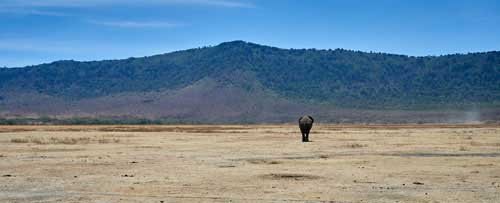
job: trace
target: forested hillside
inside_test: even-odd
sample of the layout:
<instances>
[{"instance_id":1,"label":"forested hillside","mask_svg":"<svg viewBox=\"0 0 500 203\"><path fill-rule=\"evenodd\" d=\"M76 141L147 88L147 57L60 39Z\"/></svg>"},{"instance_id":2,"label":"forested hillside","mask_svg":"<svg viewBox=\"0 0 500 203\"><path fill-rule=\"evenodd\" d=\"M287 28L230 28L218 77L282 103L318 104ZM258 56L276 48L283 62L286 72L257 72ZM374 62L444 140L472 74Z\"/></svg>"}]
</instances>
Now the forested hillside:
<instances>
[{"instance_id":1,"label":"forested hillside","mask_svg":"<svg viewBox=\"0 0 500 203\"><path fill-rule=\"evenodd\" d=\"M151 105L155 100L154 93L169 95L169 100L175 100L174 92L195 86L200 94L216 94L219 89L230 92L219 96L226 101L236 90L262 96L262 100L274 100L278 99L295 104L329 105L336 108L367 109L397 109L468 108L472 106L499 106L500 100L500 52L493 52L420 57L379 53L370 53L340 49L330 50L302 49L283 49L239 41L233 41L210 47L192 49L147 57L88 62L62 61L20 68L0 68L0 104L2 113L9 112L7 108L16 109L22 108L24 102L27 109L33 109L23 96L29 95L34 100L48 98L62 102L86 101L94 99L105 98L107 103L112 103L113 95L135 95L146 94L153 99L140 105ZM71 114L76 107L66 106L65 112ZM214 85L195 85L208 80ZM247 99L259 100L259 97L252 96ZM210 95L195 98L211 98ZM31 113L27 110L19 112ZM210 87L210 91L203 89Z\"/></svg>"}]
</instances>

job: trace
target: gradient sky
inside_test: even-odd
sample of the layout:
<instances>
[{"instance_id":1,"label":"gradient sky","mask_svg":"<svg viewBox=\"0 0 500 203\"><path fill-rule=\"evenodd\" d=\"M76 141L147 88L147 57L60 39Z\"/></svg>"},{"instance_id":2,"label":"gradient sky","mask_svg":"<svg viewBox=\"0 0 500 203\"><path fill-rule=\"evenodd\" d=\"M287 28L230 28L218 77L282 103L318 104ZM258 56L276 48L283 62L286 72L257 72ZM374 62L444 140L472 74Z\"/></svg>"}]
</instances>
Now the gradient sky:
<instances>
[{"instance_id":1,"label":"gradient sky","mask_svg":"<svg viewBox=\"0 0 500 203\"><path fill-rule=\"evenodd\" d=\"M500 50L500 1L494 0L420 0L416 1L404 0L313 0L152 0L0 0L0 66L15 67L42 63L65 59L84 60L116 59L134 56L144 56L203 46L214 45L227 41L240 40L285 48L342 48L354 50L382 52L422 56Z\"/></svg>"}]
</instances>

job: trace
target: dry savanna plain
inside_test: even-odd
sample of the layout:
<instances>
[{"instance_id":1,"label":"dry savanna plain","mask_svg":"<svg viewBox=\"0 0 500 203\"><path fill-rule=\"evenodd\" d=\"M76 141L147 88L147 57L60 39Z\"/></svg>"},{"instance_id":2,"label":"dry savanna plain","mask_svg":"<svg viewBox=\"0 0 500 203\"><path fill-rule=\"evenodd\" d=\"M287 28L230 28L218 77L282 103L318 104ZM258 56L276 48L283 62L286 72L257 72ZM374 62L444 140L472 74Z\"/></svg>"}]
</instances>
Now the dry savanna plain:
<instances>
[{"instance_id":1,"label":"dry savanna plain","mask_svg":"<svg viewBox=\"0 0 500 203\"><path fill-rule=\"evenodd\" d=\"M500 202L500 125L320 125L313 126L310 138L312 142L302 144L298 126L294 125L177 125L155 126L0 126L0 202L242 202Z\"/></svg>"}]
</instances>

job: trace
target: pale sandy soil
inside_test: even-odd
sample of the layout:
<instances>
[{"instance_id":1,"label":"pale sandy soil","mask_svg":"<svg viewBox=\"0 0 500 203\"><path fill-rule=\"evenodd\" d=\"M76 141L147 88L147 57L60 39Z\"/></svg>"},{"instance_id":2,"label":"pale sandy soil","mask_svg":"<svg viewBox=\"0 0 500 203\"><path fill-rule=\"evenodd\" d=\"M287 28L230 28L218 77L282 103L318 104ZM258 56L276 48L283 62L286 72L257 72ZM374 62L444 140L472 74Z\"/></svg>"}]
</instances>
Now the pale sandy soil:
<instances>
[{"instance_id":1,"label":"pale sandy soil","mask_svg":"<svg viewBox=\"0 0 500 203\"><path fill-rule=\"evenodd\" d=\"M316 125L313 129L310 143L301 143L297 125L281 125L271 126L253 125L249 126L0 126L0 202L331 202L500 202L500 126L471 125L465 126L434 125L420 126L352 126Z\"/></svg>"}]
</instances>

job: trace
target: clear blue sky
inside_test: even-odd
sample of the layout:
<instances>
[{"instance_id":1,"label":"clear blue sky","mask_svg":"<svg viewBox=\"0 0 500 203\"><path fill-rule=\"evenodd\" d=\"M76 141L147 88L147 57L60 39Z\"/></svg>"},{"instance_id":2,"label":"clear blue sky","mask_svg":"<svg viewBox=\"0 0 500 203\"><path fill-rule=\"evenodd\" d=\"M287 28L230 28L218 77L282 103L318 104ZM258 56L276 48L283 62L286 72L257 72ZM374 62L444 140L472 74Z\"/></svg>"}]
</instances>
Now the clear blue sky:
<instances>
[{"instance_id":1,"label":"clear blue sky","mask_svg":"<svg viewBox=\"0 0 500 203\"><path fill-rule=\"evenodd\" d=\"M500 50L500 0L470 0L347 0L343 1L327 0L169 0L0 0L0 66L16 67L64 59L85 60L116 59L134 56L144 56L209 45L216 45L224 41L241 40L285 48L336 48L415 55L435 55Z\"/></svg>"}]
</instances>

